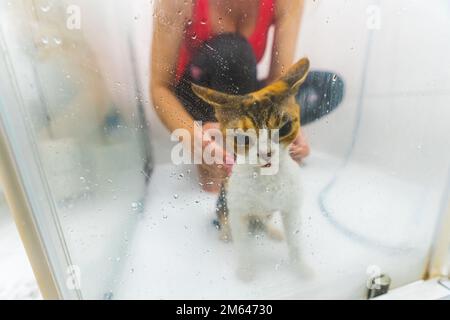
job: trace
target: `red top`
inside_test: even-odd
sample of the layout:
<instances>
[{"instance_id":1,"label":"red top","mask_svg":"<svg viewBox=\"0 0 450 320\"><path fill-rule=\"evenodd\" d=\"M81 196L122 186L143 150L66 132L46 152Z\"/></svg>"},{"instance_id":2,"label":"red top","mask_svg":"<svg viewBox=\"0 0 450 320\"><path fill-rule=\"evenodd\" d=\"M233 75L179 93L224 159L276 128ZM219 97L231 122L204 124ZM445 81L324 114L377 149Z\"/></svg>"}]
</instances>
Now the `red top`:
<instances>
[{"instance_id":1,"label":"red top","mask_svg":"<svg viewBox=\"0 0 450 320\"><path fill-rule=\"evenodd\" d=\"M198 47L205 41L211 39L213 36L209 19L209 5L208 0L197 0L195 3L191 21L188 26L186 32L186 36L181 46L178 60L176 78L177 82L180 80L184 73L187 66L190 62L193 54ZM267 45L268 32L270 27L274 22L274 12L275 0L260 0L260 2L258 18L254 32L248 39L249 42L253 48L256 58L258 62L262 59Z\"/></svg>"}]
</instances>

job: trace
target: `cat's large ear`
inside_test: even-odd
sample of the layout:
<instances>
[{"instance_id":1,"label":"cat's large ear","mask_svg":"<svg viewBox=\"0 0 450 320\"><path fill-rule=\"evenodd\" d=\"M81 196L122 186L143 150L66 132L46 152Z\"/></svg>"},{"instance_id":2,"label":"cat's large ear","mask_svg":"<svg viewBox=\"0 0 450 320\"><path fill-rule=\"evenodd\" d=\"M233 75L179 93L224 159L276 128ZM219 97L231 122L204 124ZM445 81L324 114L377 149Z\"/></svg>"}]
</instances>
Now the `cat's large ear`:
<instances>
[{"instance_id":1,"label":"cat's large ear","mask_svg":"<svg viewBox=\"0 0 450 320\"><path fill-rule=\"evenodd\" d=\"M240 96L230 95L211 89L200 86L192 83L192 89L195 94L204 101L209 104L215 108L227 106L233 106L243 98Z\"/></svg>"},{"instance_id":2,"label":"cat's large ear","mask_svg":"<svg viewBox=\"0 0 450 320\"><path fill-rule=\"evenodd\" d=\"M307 77L310 67L310 63L308 58L303 58L291 67L289 69L285 75L280 79L285 82L286 82L291 92L297 92L300 87L305 81Z\"/></svg>"}]
</instances>

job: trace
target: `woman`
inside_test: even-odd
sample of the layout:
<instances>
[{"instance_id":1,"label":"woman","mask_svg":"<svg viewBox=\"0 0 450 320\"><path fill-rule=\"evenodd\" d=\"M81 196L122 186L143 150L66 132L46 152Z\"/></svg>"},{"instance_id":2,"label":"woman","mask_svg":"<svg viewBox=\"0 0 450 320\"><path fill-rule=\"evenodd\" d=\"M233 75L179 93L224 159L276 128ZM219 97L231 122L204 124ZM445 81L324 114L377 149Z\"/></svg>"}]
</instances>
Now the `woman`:
<instances>
[{"instance_id":1,"label":"woman","mask_svg":"<svg viewBox=\"0 0 450 320\"><path fill-rule=\"evenodd\" d=\"M212 109L195 97L190 88L191 81L224 92L236 94L244 94L255 90L263 85L256 80L256 65L262 58L266 49L269 29L273 25L275 33L269 77L263 83L269 83L279 77L293 62L300 21L303 9L303 0L167 0L159 2L156 8L152 56L152 75L151 92L156 110L161 120L170 131L180 128L188 129L194 136L195 119L203 121L203 129L218 128ZM231 166L199 165L200 181L205 191L218 192L223 179L229 174ZM290 147L292 158L299 162L309 155L310 148L302 132ZM312 76L311 81L328 83L332 76L328 74L324 77ZM221 148L215 145L215 151L227 159L233 158ZM321 98L317 98L316 104L330 106L330 101L323 102ZM315 101L310 96L299 99ZM215 143L204 139L203 145Z\"/></svg>"}]
</instances>

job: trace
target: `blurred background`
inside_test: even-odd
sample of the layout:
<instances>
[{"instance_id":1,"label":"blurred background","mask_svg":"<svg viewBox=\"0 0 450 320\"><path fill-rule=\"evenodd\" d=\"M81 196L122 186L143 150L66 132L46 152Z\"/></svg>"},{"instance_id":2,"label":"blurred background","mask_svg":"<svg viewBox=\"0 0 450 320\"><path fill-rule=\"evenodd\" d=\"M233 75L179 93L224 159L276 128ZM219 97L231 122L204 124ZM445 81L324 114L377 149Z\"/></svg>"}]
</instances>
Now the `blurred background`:
<instances>
[{"instance_id":1,"label":"blurred background","mask_svg":"<svg viewBox=\"0 0 450 320\"><path fill-rule=\"evenodd\" d=\"M395 288L421 279L426 271L436 235L441 229L449 201L450 175L450 41L450 5L447 0L306 1L296 57L309 56L313 70L326 70L340 73L346 84L346 96L339 109L304 129L314 151L303 168L305 189L304 221L305 229L300 235L306 259L317 270L317 279L303 283L288 272L282 246L264 242L265 268L255 283L246 286L233 277L233 248L219 241L211 222L214 216L215 197L200 191L194 168L174 166L170 159L171 143L167 131L156 116L148 93L153 11L153 1L143 0L78 0L72 1L30 0L12 1L0 0L0 78L0 117L30 200L30 204L62 293L67 297L106 299L133 298L365 298L366 281L373 269L389 275ZM0 298L40 298L32 273L0 189ZM81 287L67 287L68 269L75 266L81 270ZM69 29L67 18L81 13L81 28ZM259 67L259 76L267 73L270 56L268 51Z\"/></svg>"}]
</instances>

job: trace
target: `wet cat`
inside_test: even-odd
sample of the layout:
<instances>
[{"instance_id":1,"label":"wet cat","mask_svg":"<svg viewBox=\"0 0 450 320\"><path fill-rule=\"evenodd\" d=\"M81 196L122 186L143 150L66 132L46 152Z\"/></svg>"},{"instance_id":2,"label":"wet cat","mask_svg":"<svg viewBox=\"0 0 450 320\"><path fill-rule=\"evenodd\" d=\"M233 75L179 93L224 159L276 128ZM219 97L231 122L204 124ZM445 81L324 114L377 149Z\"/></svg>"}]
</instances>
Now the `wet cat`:
<instances>
[{"instance_id":1,"label":"wet cat","mask_svg":"<svg viewBox=\"0 0 450 320\"><path fill-rule=\"evenodd\" d=\"M193 91L202 99L211 105L215 110L216 117L220 123L224 137L231 130L245 136L237 138L234 148L235 155L249 154L256 150L258 161L254 163L236 164L230 177L223 186L221 196L223 201L219 201L218 214L223 238L232 238L238 254L238 272L242 279L251 279L253 274L251 239L248 231L262 230L278 238L283 238L268 224L274 212L280 212L291 263L298 267L300 271L306 271L307 267L300 262L299 249L297 238L300 226L301 200L300 167L289 155L289 146L298 135L300 128L300 108L296 101L295 96L307 76L309 69L309 60L304 58L291 67L283 77L261 90L242 96L230 95L193 84ZM279 143L262 146L260 133L261 129L277 132ZM262 171L276 166L271 174L263 174ZM243 147L239 148L239 141L244 141ZM256 133L256 140L254 134L244 135L248 132Z\"/></svg>"}]
</instances>

